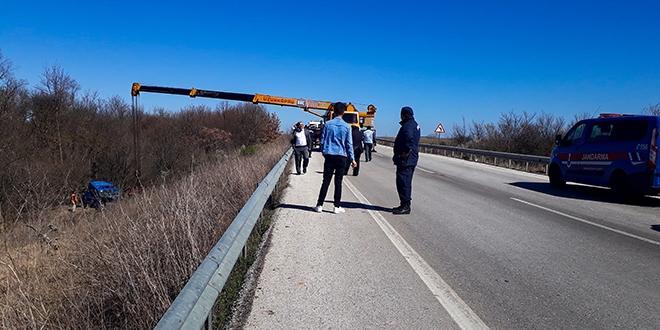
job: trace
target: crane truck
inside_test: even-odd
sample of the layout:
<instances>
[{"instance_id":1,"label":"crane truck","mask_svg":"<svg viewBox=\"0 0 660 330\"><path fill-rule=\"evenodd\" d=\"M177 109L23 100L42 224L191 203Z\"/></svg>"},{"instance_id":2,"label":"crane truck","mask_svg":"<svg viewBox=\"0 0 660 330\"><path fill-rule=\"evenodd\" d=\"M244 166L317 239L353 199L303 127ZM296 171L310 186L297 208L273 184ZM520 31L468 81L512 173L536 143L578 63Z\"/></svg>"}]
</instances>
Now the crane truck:
<instances>
[{"instance_id":1,"label":"crane truck","mask_svg":"<svg viewBox=\"0 0 660 330\"><path fill-rule=\"evenodd\" d=\"M264 104L297 107L318 117L322 118L321 124L312 126L315 136L313 143L317 143L320 136L323 122L334 118L333 103L326 101L308 100L300 98L294 98L274 96L263 94L250 94L205 90L193 88L190 89L156 86L141 85L135 81L132 86L132 92L133 104L132 109L133 117L134 147L136 163L135 175L137 179L137 187L141 189L142 185L140 179L141 173L138 119L138 97L141 92L157 93L179 95L186 95L192 98L198 97L213 98L227 100L249 102L257 104ZM367 106L367 111L359 112L352 103L348 103L346 112L342 115L342 119L352 126L370 128L374 128L374 120L376 111L376 107L371 104ZM325 110L324 115L315 110Z\"/></svg>"},{"instance_id":2,"label":"crane truck","mask_svg":"<svg viewBox=\"0 0 660 330\"><path fill-rule=\"evenodd\" d=\"M257 104L264 104L297 107L303 110L321 118L325 121L330 120L334 118L333 103L326 101L308 100L300 98L293 98L267 95L265 94L250 94L204 90L194 88L190 89L141 85L138 83L133 83L132 88L132 96L135 97L139 96L140 92L147 92L190 96L191 98L200 97L213 98L236 101L251 102ZM375 105L367 105L367 111L359 112L352 103L348 103L346 112L341 117L352 126L360 127L373 128L376 109ZM315 110L325 110L324 115Z\"/></svg>"}]
</instances>

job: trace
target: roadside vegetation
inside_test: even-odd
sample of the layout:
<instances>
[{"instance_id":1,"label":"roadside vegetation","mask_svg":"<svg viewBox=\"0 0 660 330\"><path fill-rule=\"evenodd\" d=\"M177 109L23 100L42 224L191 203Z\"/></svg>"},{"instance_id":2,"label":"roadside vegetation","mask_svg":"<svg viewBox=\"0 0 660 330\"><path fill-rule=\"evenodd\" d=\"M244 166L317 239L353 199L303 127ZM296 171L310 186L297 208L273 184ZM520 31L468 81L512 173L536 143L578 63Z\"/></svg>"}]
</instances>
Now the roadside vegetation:
<instances>
[{"instance_id":1,"label":"roadside vegetation","mask_svg":"<svg viewBox=\"0 0 660 330\"><path fill-rule=\"evenodd\" d=\"M15 77L11 62L0 54L0 266L0 329L152 329L208 252L221 236L260 182L289 147L288 139L279 135L279 119L258 105L221 103L215 109L191 106L175 112L158 109L149 112L139 109L135 118L130 107L120 96L102 99L92 92L81 93L81 86L57 66L46 68L39 85L30 90L26 81ZM136 155L141 159L140 193L125 197L98 210L79 208L73 213L67 199L70 193L82 189L92 180L109 180L125 191L140 187L134 174L137 166ZM140 139L138 153L134 149L136 136Z\"/></svg>"},{"instance_id":2,"label":"roadside vegetation","mask_svg":"<svg viewBox=\"0 0 660 330\"><path fill-rule=\"evenodd\" d=\"M591 118L595 115L587 112L576 114L569 120L547 112L531 113L524 111L520 113L510 111L502 114L496 123L489 123L472 121L469 125L464 118L461 124L454 123L453 130L449 137L439 139L432 134L422 138L421 143L446 145L493 151L542 156L549 156L555 145L555 136L564 134L577 122L584 119ZM660 116L660 103L654 105L652 104L641 110L642 114Z\"/></svg>"}]
</instances>

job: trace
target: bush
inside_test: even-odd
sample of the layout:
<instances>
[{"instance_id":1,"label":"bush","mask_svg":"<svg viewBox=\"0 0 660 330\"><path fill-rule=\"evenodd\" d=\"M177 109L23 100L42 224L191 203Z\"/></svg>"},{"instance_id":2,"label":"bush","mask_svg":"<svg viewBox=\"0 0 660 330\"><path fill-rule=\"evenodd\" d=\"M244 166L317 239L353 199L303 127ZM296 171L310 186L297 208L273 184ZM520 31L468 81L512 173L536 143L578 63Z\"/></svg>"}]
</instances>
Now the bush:
<instances>
[{"instance_id":1,"label":"bush","mask_svg":"<svg viewBox=\"0 0 660 330\"><path fill-rule=\"evenodd\" d=\"M89 209L71 214L66 207L54 209L2 235L3 249L0 259L0 274L4 280L0 285L4 294L0 306L2 328L21 329L46 328L75 329L140 329L153 328L205 256L217 241L260 182L289 147L285 138L266 145L250 156L230 155L216 162L198 166L192 173L166 185L146 189L144 193L108 206L98 213Z\"/></svg>"}]
</instances>

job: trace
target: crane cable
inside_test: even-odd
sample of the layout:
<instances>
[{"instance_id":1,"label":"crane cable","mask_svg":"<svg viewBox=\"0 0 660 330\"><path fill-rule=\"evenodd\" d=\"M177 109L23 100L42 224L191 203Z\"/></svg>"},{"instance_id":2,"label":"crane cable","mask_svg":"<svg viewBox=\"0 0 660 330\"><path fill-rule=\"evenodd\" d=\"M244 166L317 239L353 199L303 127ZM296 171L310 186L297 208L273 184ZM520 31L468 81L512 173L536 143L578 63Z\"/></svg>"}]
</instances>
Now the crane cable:
<instances>
[{"instance_id":1,"label":"crane cable","mask_svg":"<svg viewBox=\"0 0 660 330\"><path fill-rule=\"evenodd\" d=\"M141 173L141 166L140 143L140 139L139 134L140 128L139 95L138 93L132 93L132 112L134 148L135 168L136 184L138 191L142 191L143 186L140 179Z\"/></svg>"}]
</instances>

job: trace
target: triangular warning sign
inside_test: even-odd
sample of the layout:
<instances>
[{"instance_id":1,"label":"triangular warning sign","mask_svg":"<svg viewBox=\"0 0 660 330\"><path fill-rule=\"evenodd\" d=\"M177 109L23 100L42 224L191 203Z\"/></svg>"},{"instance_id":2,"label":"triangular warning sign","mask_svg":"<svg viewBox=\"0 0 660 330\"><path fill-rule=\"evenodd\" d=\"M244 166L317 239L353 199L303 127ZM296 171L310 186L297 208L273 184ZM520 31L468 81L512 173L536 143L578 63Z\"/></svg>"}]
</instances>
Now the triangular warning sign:
<instances>
[{"instance_id":1,"label":"triangular warning sign","mask_svg":"<svg viewBox=\"0 0 660 330\"><path fill-rule=\"evenodd\" d=\"M435 133L444 134L445 132L445 130L442 124L440 122L434 131Z\"/></svg>"}]
</instances>

